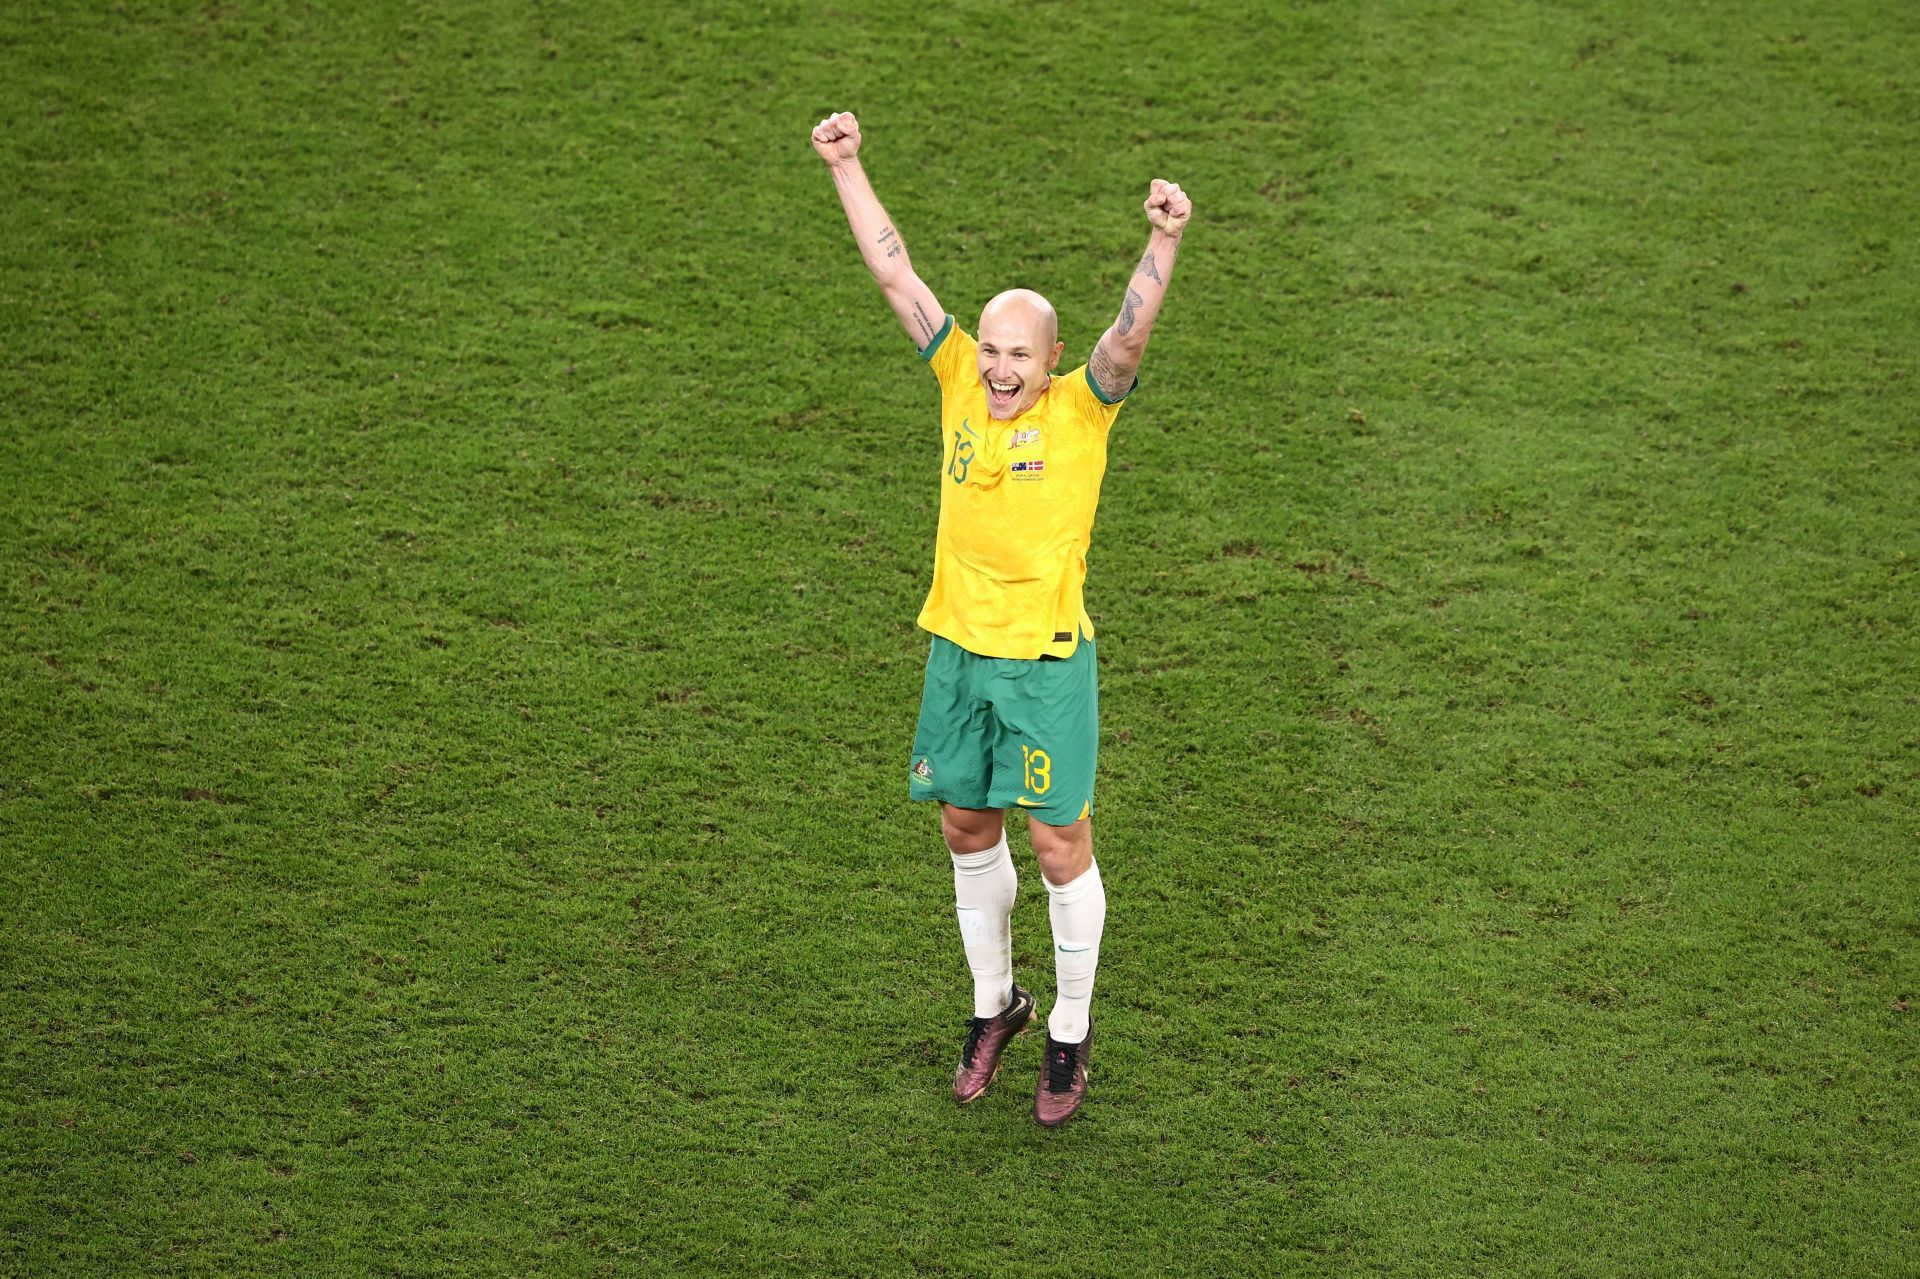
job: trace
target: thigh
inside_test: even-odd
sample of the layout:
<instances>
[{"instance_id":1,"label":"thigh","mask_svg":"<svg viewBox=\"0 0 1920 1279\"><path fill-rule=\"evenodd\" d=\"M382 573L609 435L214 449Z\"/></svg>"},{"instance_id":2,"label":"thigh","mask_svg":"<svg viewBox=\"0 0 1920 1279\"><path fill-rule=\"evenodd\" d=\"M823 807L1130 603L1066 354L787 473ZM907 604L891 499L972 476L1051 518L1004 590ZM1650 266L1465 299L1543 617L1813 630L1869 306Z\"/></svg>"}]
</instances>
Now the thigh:
<instances>
[{"instance_id":1,"label":"thigh","mask_svg":"<svg viewBox=\"0 0 1920 1279\"><path fill-rule=\"evenodd\" d=\"M1050 826L1067 826L1091 814L1097 760L1098 718L1096 658L1093 640L1083 638L1071 659L1014 664L991 684L995 732L990 799L992 806L1022 808Z\"/></svg>"},{"instance_id":2,"label":"thigh","mask_svg":"<svg viewBox=\"0 0 1920 1279\"><path fill-rule=\"evenodd\" d=\"M928 657L921 706L910 756L909 797L917 801L940 801L966 809L988 809L995 727L989 706L974 693L972 665L981 660L943 638L934 637Z\"/></svg>"},{"instance_id":3,"label":"thigh","mask_svg":"<svg viewBox=\"0 0 1920 1279\"><path fill-rule=\"evenodd\" d=\"M944 802L941 806L942 836L952 852L961 854L985 851L994 847L1004 838L1004 809L970 809Z\"/></svg>"}]
</instances>

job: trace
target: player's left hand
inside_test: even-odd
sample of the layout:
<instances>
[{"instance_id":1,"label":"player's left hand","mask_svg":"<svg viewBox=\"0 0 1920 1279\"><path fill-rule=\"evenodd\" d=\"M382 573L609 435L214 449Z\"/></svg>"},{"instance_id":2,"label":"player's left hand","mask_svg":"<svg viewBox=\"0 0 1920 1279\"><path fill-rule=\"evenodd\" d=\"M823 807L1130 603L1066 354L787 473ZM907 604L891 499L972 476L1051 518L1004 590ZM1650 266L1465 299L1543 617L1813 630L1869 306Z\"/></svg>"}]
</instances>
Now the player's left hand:
<instances>
[{"instance_id":1,"label":"player's left hand","mask_svg":"<svg viewBox=\"0 0 1920 1279\"><path fill-rule=\"evenodd\" d=\"M1147 217L1153 228L1174 236L1181 235L1192 211L1192 202L1178 184L1155 178L1150 185L1150 193L1143 206Z\"/></svg>"}]
</instances>

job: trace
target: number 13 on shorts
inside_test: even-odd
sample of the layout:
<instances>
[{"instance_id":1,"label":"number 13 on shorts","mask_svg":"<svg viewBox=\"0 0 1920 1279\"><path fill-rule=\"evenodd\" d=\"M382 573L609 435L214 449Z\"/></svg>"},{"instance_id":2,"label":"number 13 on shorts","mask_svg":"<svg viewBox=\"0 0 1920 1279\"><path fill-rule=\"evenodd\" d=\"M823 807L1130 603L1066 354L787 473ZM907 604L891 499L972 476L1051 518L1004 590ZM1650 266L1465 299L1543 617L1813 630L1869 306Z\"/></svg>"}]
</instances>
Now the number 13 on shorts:
<instances>
[{"instance_id":1,"label":"number 13 on shorts","mask_svg":"<svg viewBox=\"0 0 1920 1279\"><path fill-rule=\"evenodd\" d=\"M1025 785L1027 792L1037 797L1043 796L1051 786L1051 759L1046 751L1023 743L1020 748L1022 753Z\"/></svg>"}]
</instances>

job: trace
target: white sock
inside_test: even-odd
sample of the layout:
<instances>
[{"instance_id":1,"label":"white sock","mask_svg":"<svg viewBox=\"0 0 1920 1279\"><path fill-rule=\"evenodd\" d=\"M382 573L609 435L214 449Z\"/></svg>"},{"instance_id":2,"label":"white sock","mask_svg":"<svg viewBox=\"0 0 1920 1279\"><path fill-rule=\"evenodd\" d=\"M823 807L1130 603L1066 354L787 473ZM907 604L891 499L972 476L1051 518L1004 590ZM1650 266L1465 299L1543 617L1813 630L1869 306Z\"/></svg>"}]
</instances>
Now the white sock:
<instances>
[{"instance_id":1,"label":"white sock","mask_svg":"<svg viewBox=\"0 0 1920 1279\"><path fill-rule=\"evenodd\" d=\"M974 978L974 1016L992 1017L1007 1008L1012 985L1010 918L1017 890L1017 878L1004 831L995 847L975 853L952 853L957 917L968 962Z\"/></svg>"},{"instance_id":2,"label":"white sock","mask_svg":"<svg viewBox=\"0 0 1920 1279\"><path fill-rule=\"evenodd\" d=\"M1096 862L1082 874L1062 886L1046 881L1056 964L1057 996L1048 1019L1049 1036L1062 1043L1084 1042L1090 1028L1090 1004L1106 910L1106 898Z\"/></svg>"}]
</instances>

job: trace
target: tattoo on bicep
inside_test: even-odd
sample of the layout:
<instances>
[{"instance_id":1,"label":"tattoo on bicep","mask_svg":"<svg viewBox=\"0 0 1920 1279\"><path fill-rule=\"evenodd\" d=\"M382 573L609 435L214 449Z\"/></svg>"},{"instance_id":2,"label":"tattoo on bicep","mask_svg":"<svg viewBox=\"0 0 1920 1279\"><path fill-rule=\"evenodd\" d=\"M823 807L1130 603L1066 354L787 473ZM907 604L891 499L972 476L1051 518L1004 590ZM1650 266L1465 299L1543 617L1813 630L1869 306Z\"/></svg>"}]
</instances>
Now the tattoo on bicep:
<instances>
[{"instance_id":1,"label":"tattoo on bicep","mask_svg":"<svg viewBox=\"0 0 1920 1279\"><path fill-rule=\"evenodd\" d=\"M1129 288L1126 293L1122 310L1115 327L1123 335L1129 333L1135 322L1135 309L1143 304L1144 300L1139 293Z\"/></svg>"},{"instance_id":2,"label":"tattoo on bicep","mask_svg":"<svg viewBox=\"0 0 1920 1279\"><path fill-rule=\"evenodd\" d=\"M1150 250L1144 254L1135 274L1143 275L1157 283L1164 283L1157 270L1157 261Z\"/></svg>"},{"instance_id":3,"label":"tattoo on bicep","mask_svg":"<svg viewBox=\"0 0 1920 1279\"><path fill-rule=\"evenodd\" d=\"M1116 395L1125 389L1125 379L1118 367L1106 351L1104 345L1097 344L1090 357L1089 366L1095 381L1105 392Z\"/></svg>"}]
</instances>

